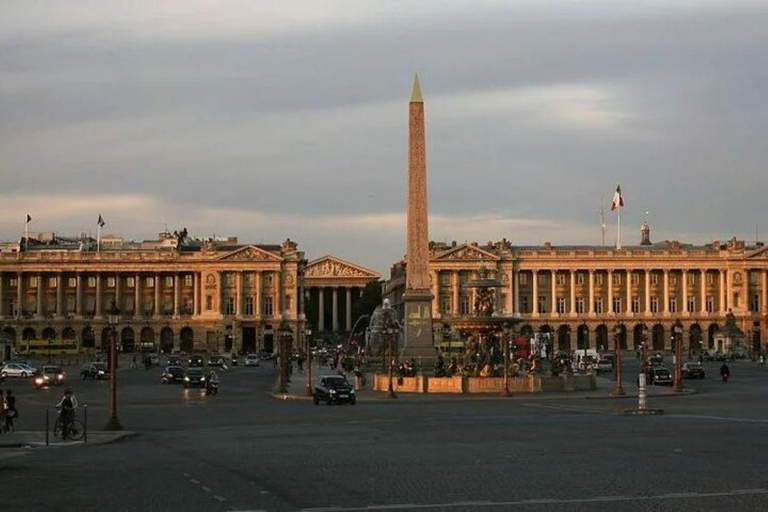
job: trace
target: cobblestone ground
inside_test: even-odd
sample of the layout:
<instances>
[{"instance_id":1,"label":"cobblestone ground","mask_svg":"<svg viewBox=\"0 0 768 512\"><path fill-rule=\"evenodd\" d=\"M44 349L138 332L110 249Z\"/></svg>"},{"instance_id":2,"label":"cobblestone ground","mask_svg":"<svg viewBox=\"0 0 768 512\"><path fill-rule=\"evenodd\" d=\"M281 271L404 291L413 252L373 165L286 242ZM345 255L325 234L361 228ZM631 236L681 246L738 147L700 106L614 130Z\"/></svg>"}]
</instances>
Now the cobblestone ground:
<instances>
[{"instance_id":1,"label":"cobblestone ground","mask_svg":"<svg viewBox=\"0 0 768 512\"><path fill-rule=\"evenodd\" d=\"M209 398L200 390L160 384L160 371L120 369L120 422L140 435L115 444L47 448L0 449L0 491L6 510L49 510L54 503L60 510L294 510L322 508L326 510L682 510L768 510L768 482L764 476L768 414L768 369L747 362L732 364L732 381L725 385L715 379L717 367L711 366L706 380L689 382L699 393L683 397L655 397L652 405L665 408L664 416L628 417L620 413L635 401L602 399L613 386L607 379L599 379L601 390L592 396L517 397L512 400L401 399L391 402L375 400L361 401L355 406L315 406L309 401L281 401L269 397L276 376L272 365L224 371L220 395ZM55 404L61 389L35 391L27 382L8 380L18 396L20 430L42 430L45 407ZM107 382L70 381L81 403L88 403L91 429L107 422Z\"/></svg>"}]
</instances>

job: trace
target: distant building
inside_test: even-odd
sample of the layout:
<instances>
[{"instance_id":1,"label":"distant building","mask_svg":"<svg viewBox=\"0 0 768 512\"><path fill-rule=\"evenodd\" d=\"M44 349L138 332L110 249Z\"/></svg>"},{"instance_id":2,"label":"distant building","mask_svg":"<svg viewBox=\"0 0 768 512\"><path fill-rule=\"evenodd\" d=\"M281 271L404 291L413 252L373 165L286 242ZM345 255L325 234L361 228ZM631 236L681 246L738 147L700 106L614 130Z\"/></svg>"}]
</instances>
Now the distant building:
<instances>
[{"instance_id":1,"label":"distant building","mask_svg":"<svg viewBox=\"0 0 768 512\"><path fill-rule=\"evenodd\" d=\"M436 341L444 327L448 329L453 321L473 314L474 291L463 286L484 266L504 283L496 295L496 311L524 319L518 327L528 338L539 332L551 333L556 349L568 351L587 348L614 349L616 336L624 348L640 348L645 325L649 350L671 350L674 344L673 325L680 322L684 350L691 354L715 348L715 335L723 328L727 312L732 311L740 328L747 335L749 350L756 354L763 350L762 333L768 326L768 248L758 244L751 246L736 239L699 246L670 241L651 244L649 226L643 225L641 245L617 249L600 246L515 246L506 240L483 245L431 243L429 265ZM402 295L405 289L405 264L401 261L393 265L390 278L384 285L384 295L402 313Z\"/></svg>"},{"instance_id":2,"label":"distant building","mask_svg":"<svg viewBox=\"0 0 768 512\"><path fill-rule=\"evenodd\" d=\"M112 332L107 320L113 300L119 310L118 343L120 351L207 351L276 352L278 330L284 325L291 329L295 347L304 347L306 329L343 331L355 322L350 315L353 303L367 282L380 279L378 274L333 256L327 256L308 264L295 242L287 240L281 244L241 244L236 237L203 240L187 238L185 233L160 233L157 239L136 243L115 235L103 236L100 251L94 238L75 238L30 236L29 246L7 243L0 249L0 341L20 349L30 340L55 340L60 344L74 344L85 352L106 348ZM314 300L316 306L309 324L305 315L305 299Z\"/></svg>"}]
</instances>

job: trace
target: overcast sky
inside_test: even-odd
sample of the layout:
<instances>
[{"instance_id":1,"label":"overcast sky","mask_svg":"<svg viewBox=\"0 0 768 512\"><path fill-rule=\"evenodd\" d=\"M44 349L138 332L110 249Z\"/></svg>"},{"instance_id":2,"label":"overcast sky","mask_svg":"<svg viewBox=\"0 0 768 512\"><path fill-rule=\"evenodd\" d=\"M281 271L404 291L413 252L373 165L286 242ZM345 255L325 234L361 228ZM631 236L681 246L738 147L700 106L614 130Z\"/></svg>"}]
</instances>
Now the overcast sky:
<instances>
[{"instance_id":1,"label":"overcast sky","mask_svg":"<svg viewBox=\"0 0 768 512\"><path fill-rule=\"evenodd\" d=\"M33 217L29 231L53 231L65 235L95 230L99 213L108 222L103 231L137 239L152 238L167 225L171 231L186 226L194 237L237 235L241 241L272 243L294 238L310 260L331 253L382 272L404 255L408 102L414 73L419 72L425 101L431 239L460 242L509 239L515 244L600 244L600 198L608 205L619 182L627 205L622 214L623 244L636 244L644 212L650 212L653 241L673 239L699 244L734 236L754 241L756 223L767 239L768 143L768 1L578 0L383 2L210 0L68 1L1 1L0 12L0 239L19 239L27 212ZM607 242L614 243L616 215L606 210Z\"/></svg>"}]
</instances>

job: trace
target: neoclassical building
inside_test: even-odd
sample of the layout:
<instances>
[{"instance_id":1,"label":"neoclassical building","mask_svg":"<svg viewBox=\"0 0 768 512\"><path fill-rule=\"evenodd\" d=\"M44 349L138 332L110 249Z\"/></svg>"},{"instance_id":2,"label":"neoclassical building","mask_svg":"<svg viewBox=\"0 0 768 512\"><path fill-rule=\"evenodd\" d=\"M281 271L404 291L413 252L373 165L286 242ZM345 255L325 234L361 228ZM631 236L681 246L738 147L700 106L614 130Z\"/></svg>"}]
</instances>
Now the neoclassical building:
<instances>
[{"instance_id":1,"label":"neoclassical building","mask_svg":"<svg viewBox=\"0 0 768 512\"><path fill-rule=\"evenodd\" d=\"M180 240L177 235L162 233L159 239L140 243L124 243L121 238L109 239L97 251L93 240L64 240L51 236L28 247L24 244L5 244L0 252L0 338L10 346L23 346L25 341L51 340L87 350L106 347L112 332L108 317L113 301L119 310L118 345L122 351L148 350L179 351L277 351L277 331L282 326L288 325L298 347L305 342L305 299L312 291L323 298L323 290L329 289L329 314L312 320L324 328L324 320L335 329L343 322L345 327L352 324L351 307L354 298L367 281L379 279L378 274L330 255L308 264L296 243L290 240L274 245L237 243L237 239L198 241ZM338 292L341 296L343 313L339 311ZM310 287L305 289L306 273Z\"/></svg>"},{"instance_id":2,"label":"neoclassical building","mask_svg":"<svg viewBox=\"0 0 768 512\"><path fill-rule=\"evenodd\" d=\"M683 349L689 353L714 348L715 336L724 326L726 313L732 312L754 351L764 350L760 335L768 326L768 248L758 244L751 246L735 239L699 246L672 241L651 244L648 225L643 225L643 245L615 248L600 246L514 246L506 240L485 245L430 243L430 269L435 339L439 339L438 330L472 313L473 291L462 285L475 278L479 269L485 267L504 284L496 295L496 310L522 319L521 332L529 337L538 332L549 333L558 350L591 348L612 349L617 335L623 348L639 348L645 330L649 347L656 350L671 350L673 342L672 329L675 324L682 326ZM405 271L403 261L392 266L391 277L384 285L384 294L395 306L401 306Z\"/></svg>"}]
</instances>

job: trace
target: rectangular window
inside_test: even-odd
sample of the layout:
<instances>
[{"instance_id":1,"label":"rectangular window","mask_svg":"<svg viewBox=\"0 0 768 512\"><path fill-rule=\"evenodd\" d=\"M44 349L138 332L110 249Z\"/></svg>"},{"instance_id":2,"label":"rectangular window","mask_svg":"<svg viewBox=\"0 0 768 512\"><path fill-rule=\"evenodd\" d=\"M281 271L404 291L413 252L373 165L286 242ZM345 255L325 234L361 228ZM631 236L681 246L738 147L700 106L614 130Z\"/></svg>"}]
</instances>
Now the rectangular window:
<instances>
[{"instance_id":1,"label":"rectangular window","mask_svg":"<svg viewBox=\"0 0 768 512\"><path fill-rule=\"evenodd\" d=\"M750 311L753 312L759 312L759 294L752 294L750 300Z\"/></svg>"},{"instance_id":2,"label":"rectangular window","mask_svg":"<svg viewBox=\"0 0 768 512\"><path fill-rule=\"evenodd\" d=\"M226 297L225 302L225 314L228 315L234 315L235 313L235 301L234 297Z\"/></svg>"},{"instance_id":3,"label":"rectangular window","mask_svg":"<svg viewBox=\"0 0 768 512\"><path fill-rule=\"evenodd\" d=\"M184 275L184 281L183 279L184 286L189 288L193 286L193 275L189 274L185 274L187 275Z\"/></svg>"},{"instance_id":4,"label":"rectangular window","mask_svg":"<svg viewBox=\"0 0 768 512\"><path fill-rule=\"evenodd\" d=\"M90 288L95 288L96 286L96 277L90 276L87 279L87 286Z\"/></svg>"},{"instance_id":5,"label":"rectangular window","mask_svg":"<svg viewBox=\"0 0 768 512\"><path fill-rule=\"evenodd\" d=\"M633 313L639 313L640 311L640 298L636 296L635 296L633 297L632 298L632 303L631 307Z\"/></svg>"},{"instance_id":6,"label":"rectangular window","mask_svg":"<svg viewBox=\"0 0 768 512\"><path fill-rule=\"evenodd\" d=\"M557 273L556 276L556 281L558 285L565 285L566 277L567 276L563 273Z\"/></svg>"},{"instance_id":7,"label":"rectangular window","mask_svg":"<svg viewBox=\"0 0 768 512\"><path fill-rule=\"evenodd\" d=\"M110 288L115 288L116 284L116 278L114 277L108 277L107 280L107 287Z\"/></svg>"},{"instance_id":8,"label":"rectangular window","mask_svg":"<svg viewBox=\"0 0 768 512\"><path fill-rule=\"evenodd\" d=\"M38 284L38 278L34 276L30 276L28 279L28 286L31 288L36 288Z\"/></svg>"},{"instance_id":9,"label":"rectangular window","mask_svg":"<svg viewBox=\"0 0 768 512\"><path fill-rule=\"evenodd\" d=\"M621 274L617 273L613 273L612 275L613 285L620 285L621 283Z\"/></svg>"},{"instance_id":10,"label":"rectangular window","mask_svg":"<svg viewBox=\"0 0 768 512\"><path fill-rule=\"evenodd\" d=\"M632 273L632 284L634 285L638 285L640 280L640 274L638 273Z\"/></svg>"},{"instance_id":11,"label":"rectangular window","mask_svg":"<svg viewBox=\"0 0 768 512\"><path fill-rule=\"evenodd\" d=\"M714 282L714 274L708 272L706 275L706 280L707 284L712 285Z\"/></svg>"},{"instance_id":12,"label":"rectangular window","mask_svg":"<svg viewBox=\"0 0 768 512\"><path fill-rule=\"evenodd\" d=\"M576 313L579 314L583 314L585 313L585 309L584 298L580 297L576 298L576 305L575 303L576 309Z\"/></svg>"},{"instance_id":13,"label":"rectangular window","mask_svg":"<svg viewBox=\"0 0 768 512\"><path fill-rule=\"evenodd\" d=\"M17 285L17 278L15 277L13 277L9 279L9 286L12 287L16 287Z\"/></svg>"},{"instance_id":14,"label":"rectangular window","mask_svg":"<svg viewBox=\"0 0 768 512\"><path fill-rule=\"evenodd\" d=\"M521 300L520 309L521 307L521 313L530 313L530 308L528 298L527 296L522 296L520 300Z\"/></svg>"},{"instance_id":15,"label":"rectangular window","mask_svg":"<svg viewBox=\"0 0 768 512\"><path fill-rule=\"evenodd\" d=\"M519 283L522 287L522 285L527 285L528 283L528 274L526 273L522 273L522 271L519 275L518 280L519 278Z\"/></svg>"},{"instance_id":16,"label":"rectangular window","mask_svg":"<svg viewBox=\"0 0 768 512\"><path fill-rule=\"evenodd\" d=\"M759 272L749 272L749 283L752 285L757 286L759 281Z\"/></svg>"},{"instance_id":17,"label":"rectangular window","mask_svg":"<svg viewBox=\"0 0 768 512\"><path fill-rule=\"evenodd\" d=\"M598 285L602 285L603 283L603 274L601 273L595 273L595 284Z\"/></svg>"},{"instance_id":18,"label":"rectangular window","mask_svg":"<svg viewBox=\"0 0 768 512\"><path fill-rule=\"evenodd\" d=\"M557 309L557 313L562 314L566 313L566 302L565 298L561 297L556 298Z\"/></svg>"},{"instance_id":19,"label":"rectangular window","mask_svg":"<svg viewBox=\"0 0 768 512\"><path fill-rule=\"evenodd\" d=\"M470 300L469 296L464 295L460 297L460 315L469 315L470 313Z\"/></svg>"},{"instance_id":20,"label":"rectangular window","mask_svg":"<svg viewBox=\"0 0 768 512\"><path fill-rule=\"evenodd\" d=\"M48 287L51 288L55 288L57 287L58 279L57 277L49 277L48 282Z\"/></svg>"},{"instance_id":21,"label":"rectangular window","mask_svg":"<svg viewBox=\"0 0 768 512\"><path fill-rule=\"evenodd\" d=\"M547 274L543 273L538 273L537 276L537 280L538 286L545 286L547 283Z\"/></svg>"},{"instance_id":22,"label":"rectangular window","mask_svg":"<svg viewBox=\"0 0 768 512\"><path fill-rule=\"evenodd\" d=\"M165 287L169 288L174 286L174 277L172 276L167 276L164 278L165 282Z\"/></svg>"},{"instance_id":23,"label":"rectangular window","mask_svg":"<svg viewBox=\"0 0 768 512\"><path fill-rule=\"evenodd\" d=\"M441 314L445 315L449 315L451 312L451 298L449 297L443 297L440 302L440 310Z\"/></svg>"},{"instance_id":24,"label":"rectangular window","mask_svg":"<svg viewBox=\"0 0 768 512\"><path fill-rule=\"evenodd\" d=\"M132 315L134 310L134 302L133 298L129 298L127 297L124 299L122 311L128 314Z\"/></svg>"},{"instance_id":25,"label":"rectangular window","mask_svg":"<svg viewBox=\"0 0 768 512\"><path fill-rule=\"evenodd\" d=\"M675 286L673 285L677 285L677 276L675 275L670 275L669 279L670 285Z\"/></svg>"},{"instance_id":26,"label":"rectangular window","mask_svg":"<svg viewBox=\"0 0 768 512\"><path fill-rule=\"evenodd\" d=\"M598 315L603 313L603 299L598 297L595 301L595 311Z\"/></svg>"},{"instance_id":27,"label":"rectangular window","mask_svg":"<svg viewBox=\"0 0 768 512\"><path fill-rule=\"evenodd\" d=\"M687 311L690 313L694 313L696 310L696 301L695 297L688 297L687 300Z\"/></svg>"},{"instance_id":28,"label":"rectangular window","mask_svg":"<svg viewBox=\"0 0 768 512\"><path fill-rule=\"evenodd\" d=\"M650 309L651 313L658 313L659 311L658 298L656 297L651 297L650 302Z\"/></svg>"},{"instance_id":29,"label":"rectangular window","mask_svg":"<svg viewBox=\"0 0 768 512\"><path fill-rule=\"evenodd\" d=\"M547 312L546 309L547 299L546 301L546 296L539 296L538 299L538 307L539 313L543 314Z\"/></svg>"},{"instance_id":30,"label":"rectangular window","mask_svg":"<svg viewBox=\"0 0 768 512\"><path fill-rule=\"evenodd\" d=\"M696 281L695 274L689 272L687 275L687 279L688 285L695 285Z\"/></svg>"},{"instance_id":31,"label":"rectangular window","mask_svg":"<svg viewBox=\"0 0 768 512\"><path fill-rule=\"evenodd\" d=\"M145 280L145 286L148 288L154 287L155 282L154 277L146 277Z\"/></svg>"},{"instance_id":32,"label":"rectangular window","mask_svg":"<svg viewBox=\"0 0 768 512\"><path fill-rule=\"evenodd\" d=\"M669 299L669 312L672 313L677 313L677 302L676 298L672 297L670 298Z\"/></svg>"},{"instance_id":33,"label":"rectangular window","mask_svg":"<svg viewBox=\"0 0 768 512\"><path fill-rule=\"evenodd\" d=\"M450 286L451 282L451 274L448 272L440 272L439 275L439 281L440 285L445 286Z\"/></svg>"},{"instance_id":34,"label":"rectangular window","mask_svg":"<svg viewBox=\"0 0 768 512\"><path fill-rule=\"evenodd\" d=\"M273 314L273 298L271 297L266 297L265 296L263 305L264 309L264 315L267 316L272 316Z\"/></svg>"},{"instance_id":35,"label":"rectangular window","mask_svg":"<svg viewBox=\"0 0 768 512\"><path fill-rule=\"evenodd\" d=\"M128 288L132 288L135 287L135 278L133 277L127 277L126 280L126 285Z\"/></svg>"},{"instance_id":36,"label":"rectangular window","mask_svg":"<svg viewBox=\"0 0 768 512\"><path fill-rule=\"evenodd\" d=\"M584 273L580 272L576 274L576 281L578 285L583 285L585 280L584 277Z\"/></svg>"},{"instance_id":37,"label":"rectangular window","mask_svg":"<svg viewBox=\"0 0 768 512\"><path fill-rule=\"evenodd\" d=\"M707 296L706 299L706 312L709 313L713 313L714 309L714 300L713 296Z\"/></svg>"},{"instance_id":38,"label":"rectangular window","mask_svg":"<svg viewBox=\"0 0 768 512\"><path fill-rule=\"evenodd\" d=\"M650 283L654 285L657 285L658 283L658 274L656 273L651 273L650 276Z\"/></svg>"},{"instance_id":39,"label":"rectangular window","mask_svg":"<svg viewBox=\"0 0 768 512\"><path fill-rule=\"evenodd\" d=\"M502 294L499 306L499 310L502 314L506 311L507 307L506 308L507 300L507 296L506 294Z\"/></svg>"},{"instance_id":40,"label":"rectangular window","mask_svg":"<svg viewBox=\"0 0 768 512\"><path fill-rule=\"evenodd\" d=\"M621 313L622 311L622 301L620 297L613 297L613 311L616 313Z\"/></svg>"},{"instance_id":41,"label":"rectangular window","mask_svg":"<svg viewBox=\"0 0 768 512\"><path fill-rule=\"evenodd\" d=\"M262 276L264 277L263 281L265 286L272 286L273 280L273 274L271 273L266 273Z\"/></svg>"},{"instance_id":42,"label":"rectangular window","mask_svg":"<svg viewBox=\"0 0 768 512\"><path fill-rule=\"evenodd\" d=\"M254 314L254 301L253 297L246 297L245 302L245 315L248 316L253 316Z\"/></svg>"}]
</instances>

